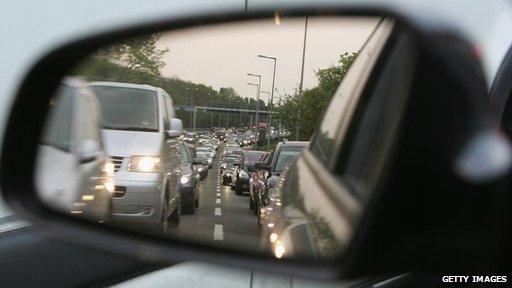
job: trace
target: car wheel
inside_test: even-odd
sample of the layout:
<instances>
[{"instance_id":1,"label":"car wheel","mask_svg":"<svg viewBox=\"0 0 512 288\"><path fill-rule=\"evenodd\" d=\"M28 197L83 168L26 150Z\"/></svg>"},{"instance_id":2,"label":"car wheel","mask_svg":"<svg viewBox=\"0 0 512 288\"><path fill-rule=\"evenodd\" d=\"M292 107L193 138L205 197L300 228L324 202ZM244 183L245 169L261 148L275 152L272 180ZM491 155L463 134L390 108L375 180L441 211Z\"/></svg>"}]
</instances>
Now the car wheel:
<instances>
[{"instance_id":1,"label":"car wheel","mask_svg":"<svg viewBox=\"0 0 512 288\"><path fill-rule=\"evenodd\" d=\"M162 208L160 224L159 225L161 229L164 234L167 233L168 227L168 220L167 213L169 208L168 207L168 201L169 203L168 196L168 191L165 191L166 194L164 198L164 202L162 204Z\"/></svg>"},{"instance_id":2,"label":"car wheel","mask_svg":"<svg viewBox=\"0 0 512 288\"><path fill-rule=\"evenodd\" d=\"M252 198L250 196L249 199L249 206L252 211L254 208L254 202Z\"/></svg>"},{"instance_id":3,"label":"car wheel","mask_svg":"<svg viewBox=\"0 0 512 288\"><path fill-rule=\"evenodd\" d=\"M259 206L257 201L254 201L254 211L253 211L255 215L258 215L259 214L258 210L259 212Z\"/></svg>"},{"instance_id":4,"label":"car wheel","mask_svg":"<svg viewBox=\"0 0 512 288\"><path fill-rule=\"evenodd\" d=\"M234 191L235 189L235 194L238 195L242 195L243 193L241 188L237 186L235 186L235 187Z\"/></svg>"},{"instance_id":5,"label":"car wheel","mask_svg":"<svg viewBox=\"0 0 512 288\"><path fill-rule=\"evenodd\" d=\"M180 222L181 205L179 203L178 205L174 210L172 214L170 215L169 220L172 224L178 225Z\"/></svg>"},{"instance_id":6,"label":"car wheel","mask_svg":"<svg viewBox=\"0 0 512 288\"><path fill-rule=\"evenodd\" d=\"M195 207L199 207L199 199L195 199L195 204L194 202L195 206Z\"/></svg>"},{"instance_id":7,"label":"car wheel","mask_svg":"<svg viewBox=\"0 0 512 288\"><path fill-rule=\"evenodd\" d=\"M183 203L183 206L181 208L181 214L185 214L189 215L194 214L195 201L193 200L186 203Z\"/></svg>"}]
</instances>

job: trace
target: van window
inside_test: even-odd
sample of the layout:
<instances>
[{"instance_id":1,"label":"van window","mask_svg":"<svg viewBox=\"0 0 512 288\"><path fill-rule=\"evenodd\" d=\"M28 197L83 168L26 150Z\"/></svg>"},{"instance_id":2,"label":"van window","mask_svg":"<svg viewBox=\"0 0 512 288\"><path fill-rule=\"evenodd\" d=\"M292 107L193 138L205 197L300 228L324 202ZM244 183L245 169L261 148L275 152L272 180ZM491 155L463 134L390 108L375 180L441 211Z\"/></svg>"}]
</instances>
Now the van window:
<instances>
[{"instance_id":1,"label":"van window","mask_svg":"<svg viewBox=\"0 0 512 288\"><path fill-rule=\"evenodd\" d=\"M155 91L141 89L110 86L91 86L100 101L102 109L102 128L106 129L119 130L148 131L158 131L159 126L158 117L158 112L157 95Z\"/></svg>"}]
</instances>

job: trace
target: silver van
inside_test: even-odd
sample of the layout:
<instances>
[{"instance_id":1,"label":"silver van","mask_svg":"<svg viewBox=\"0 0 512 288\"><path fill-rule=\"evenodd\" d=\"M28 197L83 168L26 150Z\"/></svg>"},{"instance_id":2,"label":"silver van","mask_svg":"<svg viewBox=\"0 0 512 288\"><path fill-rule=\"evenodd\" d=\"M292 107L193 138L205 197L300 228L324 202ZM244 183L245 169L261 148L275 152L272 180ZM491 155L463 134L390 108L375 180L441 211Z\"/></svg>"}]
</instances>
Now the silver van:
<instances>
[{"instance_id":1,"label":"silver van","mask_svg":"<svg viewBox=\"0 0 512 288\"><path fill-rule=\"evenodd\" d=\"M176 118L171 97L161 88L145 85L110 82L91 82L91 86L102 106L102 118L101 122L106 153L114 164L114 179L115 189L113 195L113 211L114 219L121 220L131 220L147 224L161 224L166 228L168 221L175 224L179 224L181 178L179 137L182 133L182 121Z\"/></svg>"}]
</instances>

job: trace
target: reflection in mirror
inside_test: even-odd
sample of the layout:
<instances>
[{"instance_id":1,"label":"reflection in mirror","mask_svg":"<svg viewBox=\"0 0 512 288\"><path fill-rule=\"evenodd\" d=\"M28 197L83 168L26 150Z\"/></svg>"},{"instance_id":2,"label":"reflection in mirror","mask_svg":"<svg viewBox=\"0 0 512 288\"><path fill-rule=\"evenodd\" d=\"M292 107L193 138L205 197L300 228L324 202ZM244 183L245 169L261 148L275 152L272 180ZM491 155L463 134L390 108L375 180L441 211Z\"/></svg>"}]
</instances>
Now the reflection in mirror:
<instances>
[{"instance_id":1,"label":"reflection in mirror","mask_svg":"<svg viewBox=\"0 0 512 288\"><path fill-rule=\"evenodd\" d=\"M305 163L295 161L307 147L312 136L322 140L312 149L322 162L333 159L337 125L350 109L329 108L325 121L319 126L323 114L334 95L336 107L345 107L350 98L344 98L335 91L350 93L351 87L337 89L362 46L379 30L381 43L386 39L393 22L369 17L308 17L310 18L271 19L199 27L141 36L105 47L83 60L68 75L49 104L51 108L40 145L36 178L40 199L54 210L100 223L200 244L265 254L278 258L310 258L328 260L338 256L343 246L351 233L351 225L338 217L316 183L301 174L300 166Z\"/></svg>"}]
</instances>

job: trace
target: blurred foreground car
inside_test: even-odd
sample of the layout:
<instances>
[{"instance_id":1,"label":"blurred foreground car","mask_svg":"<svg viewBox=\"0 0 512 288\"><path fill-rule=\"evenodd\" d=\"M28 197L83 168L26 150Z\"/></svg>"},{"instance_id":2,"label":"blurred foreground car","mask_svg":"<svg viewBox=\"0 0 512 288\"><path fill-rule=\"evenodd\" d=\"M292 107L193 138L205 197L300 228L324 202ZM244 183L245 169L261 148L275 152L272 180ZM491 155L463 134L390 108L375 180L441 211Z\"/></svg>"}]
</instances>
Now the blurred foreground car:
<instances>
[{"instance_id":1,"label":"blurred foreground car","mask_svg":"<svg viewBox=\"0 0 512 288\"><path fill-rule=\"evenodd\" d=\"M114 167L107 157L103 147L103 142L99 124L101 116L100 105L96 97L88 85L83 81L67 77L61 84L56 95L51 101L52 113L49 118L38 152L38 163L36 179L41 197L57 209L73 214L79 214L89 219L101 222L109 220L112 212L111 193L114 189L113 175ZM75 129L81 126L87 129ZM68 190L74 193L63 193Z\"/></svg>"}]
</instances>

